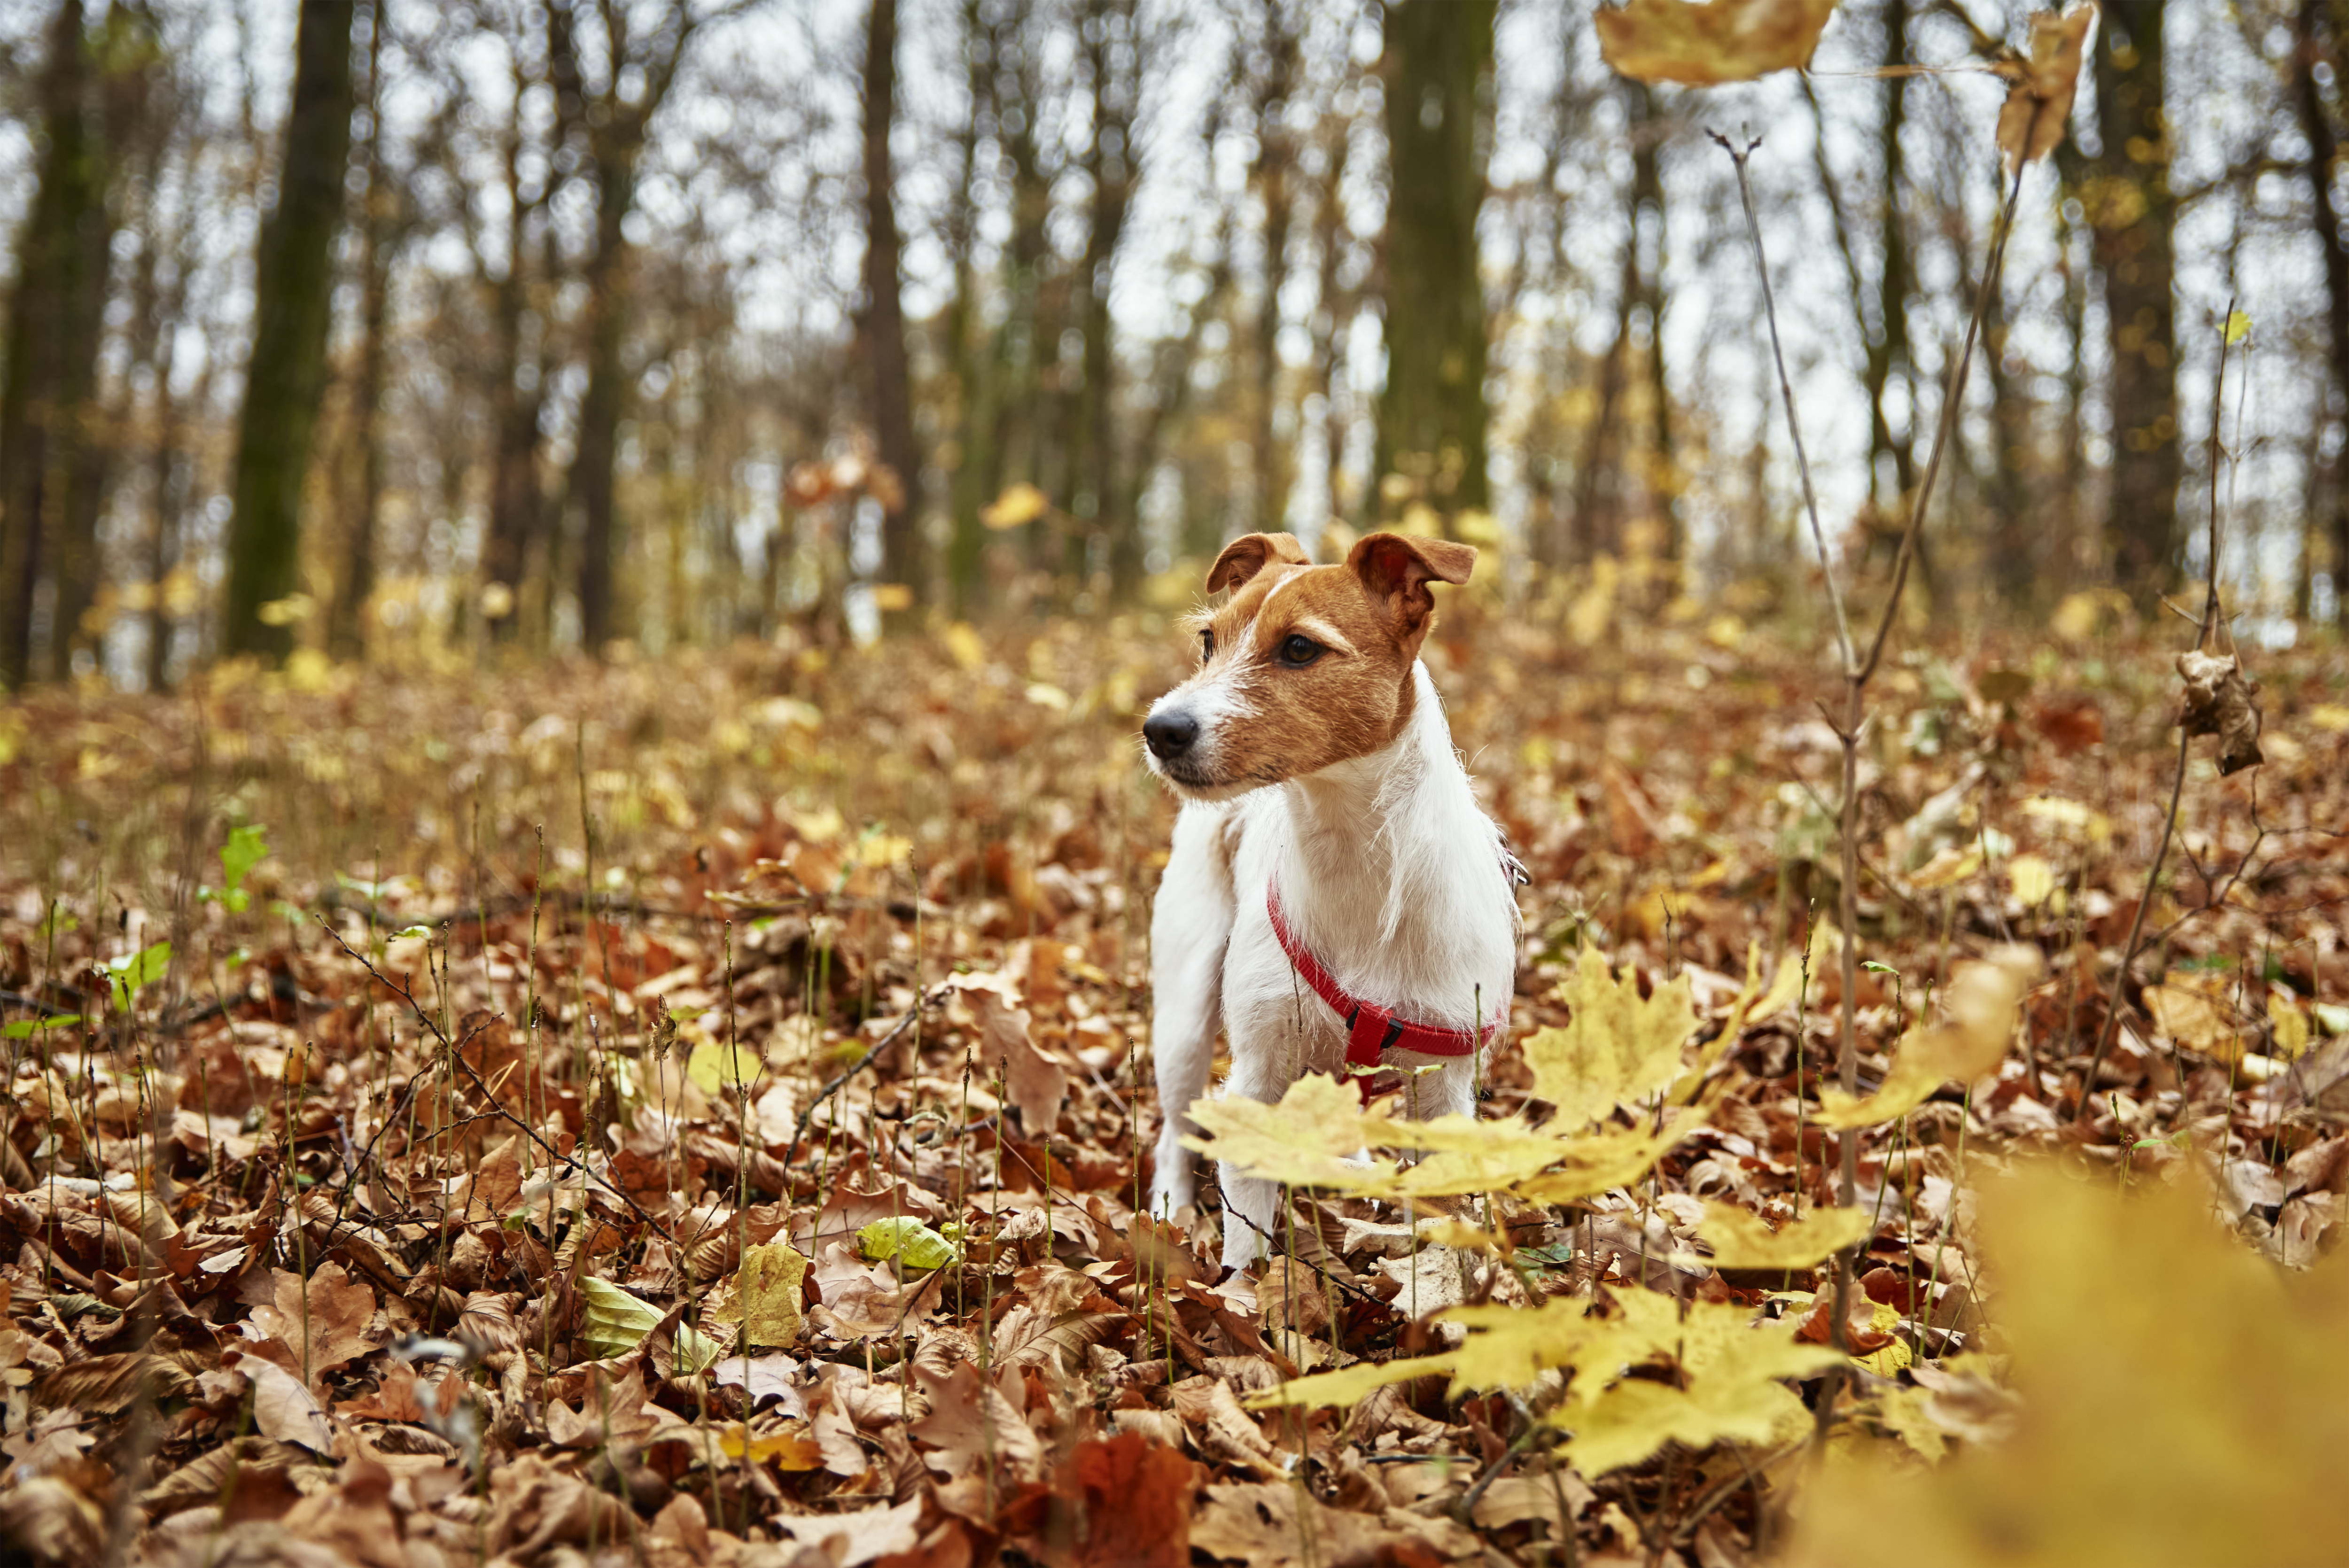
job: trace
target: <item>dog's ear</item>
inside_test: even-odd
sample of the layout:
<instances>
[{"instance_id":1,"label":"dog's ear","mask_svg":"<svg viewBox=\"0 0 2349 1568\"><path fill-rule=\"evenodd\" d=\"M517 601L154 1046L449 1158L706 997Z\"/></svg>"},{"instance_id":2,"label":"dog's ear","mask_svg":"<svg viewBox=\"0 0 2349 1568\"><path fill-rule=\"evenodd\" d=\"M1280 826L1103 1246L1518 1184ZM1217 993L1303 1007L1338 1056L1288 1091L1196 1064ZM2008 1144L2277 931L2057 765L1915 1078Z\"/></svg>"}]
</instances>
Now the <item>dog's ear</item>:
<instances>
[{"instance_id":1,"label":"dog's ear","mask_svg":"<svg viewBox=\"0 0 2349 1568\"><path fill-rule=\"evenodd\" d=\"M1469 581L1477 552L1464 543L1381 531L1361 539L1350 551L1346 566L1375 598L1387 601L1398 619L1401 634L1408 642L1422 634L1435 605L1427 585L1432 580L1462 585Z\"/></svg>"},{"instance_id":2,"label":"dog's ear","mask_svg":"<svg viewBox=\"0 0 2349 1568\"><path fill-rule=\"evenodd\" d=\"M1225 547L1211 568L1206 585L1209 593L1243 585L1273 562L1309 566L1309 558L1293 535L1283 533L1252 533L1237 538Z\"/></svg>"}]
</instances>

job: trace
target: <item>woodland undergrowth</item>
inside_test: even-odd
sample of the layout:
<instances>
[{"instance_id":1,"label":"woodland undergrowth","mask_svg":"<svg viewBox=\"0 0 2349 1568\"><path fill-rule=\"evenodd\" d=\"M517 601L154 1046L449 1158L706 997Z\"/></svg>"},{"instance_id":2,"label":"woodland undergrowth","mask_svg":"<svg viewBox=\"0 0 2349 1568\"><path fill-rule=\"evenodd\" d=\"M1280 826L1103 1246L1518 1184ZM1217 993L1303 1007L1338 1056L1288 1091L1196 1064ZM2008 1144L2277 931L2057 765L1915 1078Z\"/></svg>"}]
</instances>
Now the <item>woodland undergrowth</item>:
<instances>
[{"instance_id":1,"label":"woodland undergrowth","mask_svg":"<svg viewBox=\"0 0 2349 1568\"><path fill-rule=\"evenodd\" d=\"M2264 763L2225 776L2191 748L2175 835L2127 975L2118 973L2169 805L2177 642L2085 595L2039 634L1942 639L1887 662L1857 762L1856 931L1838 930L1842 742L1817 706L1837 688L1810 629L1571 599L1508 607L1480 585L1448 611L1427 653L1464 755L1530 874L1513 1022L1475 1129L1410 1124L1408 1088L1367 1120L1350 1090L1310 1079L1282 1107L1211 1112L1217 1146L1291 1182L1267 1263L1219 1280L1216 1212L1137 1221L1153 1131L1146 926L1173 811L1138 764L1139 712L1176 677L1177 636L1144 619L898 639L867 653L770 647L633 665L437 676L306 665L297 680L223 668L171 697L36 692L0 710L0 976L11 1091L1 1130L1 1531L39 1563L1355 1563L1850 1560L1893 1537L1917 1561L2175 1555L2323 1556L2345 1537L2311 1482L2344 1436L2336 1322L2349 1107L2349 663L2329 647L2263 660ZM1846 942L1854 946L1860 1094L1837 1082ZM1837 1205L1840 1129L1857 1133L1857 1202ZM1835 1249L1856 1248L1853 1300L1833 1323Z\"/></svg>"}]
</instances>

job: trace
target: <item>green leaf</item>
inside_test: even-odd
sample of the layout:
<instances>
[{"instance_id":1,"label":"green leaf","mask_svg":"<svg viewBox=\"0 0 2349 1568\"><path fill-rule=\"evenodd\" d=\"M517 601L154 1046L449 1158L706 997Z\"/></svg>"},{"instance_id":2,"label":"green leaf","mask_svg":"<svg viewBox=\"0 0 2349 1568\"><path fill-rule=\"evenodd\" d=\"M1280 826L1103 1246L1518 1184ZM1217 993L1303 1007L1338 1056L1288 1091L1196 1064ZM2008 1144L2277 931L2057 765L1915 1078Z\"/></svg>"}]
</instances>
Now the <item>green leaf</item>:
<instances>
[{"instance_id":1,"label":"green leaf","mask_svg":"<svg viewBox=\"0 0 2349 1568\"><path fill-rule=\"evenodd\" d=\"M1891 965L1877 961L1863 961L1860 967L1870 972L1891 975L1897 977L1901 973Z\"/></svg>"},{"instance_id":2,"label":"green leaf","mask_svg":"<svg viewBox=\"0 0 2349 1568\"><path fill-rule=\"evenodd\" d=\"M244 877L270 853L264 841L264 829L261 824L254 823L233 828L219 852L225 878L226 890L232 900L241 892Z\"/></svg>"},{"instance_id":3,"label":"green leaf","mask_svg":"<svg viewBox=\"0 0 2349 1568\"><path fill-rule=\"evenodd\" d=\"M114 1005L118 1011L129 1012L138 992L160 978L168 970L172 948L167 939L135 954L108 962L102 967L111 979Z\"/></svg>"},{"instance_id":4,"label":"green leaf","mask_svg":"<svg viewBox=\"0 0 2349 1568\"><path fill-rule=\"evenodd\" d=\"M589 1277L579 1280L579 1292L586 1303L582 1340L601 1357L621 1356L637 1347L667 1315L608 1281ZM677 1332L676 1349L679 1367L692 1372L703 1371L724 1353L715 1341L681 1324Z\"/></svg>"},{"instance_id":5,"label":"green leaf","mask_svg":"<svg viewBox=\"0 0 2349 1568\"><path fill-rule=\"evenodd\" d=\"M937 1269L959 1261L961 1253L952 1242L923 1222L906 1216L875 1221L858 1231L861 1254L869 1262L879 1262L898 1256L908 1268L925 1270Z\"/></svg>"},{"instance_id":6,"label":"green leaf","mask_svg":"<svg viewBox=\"0 0 2349 1568\"><path fill-rule=\"evenodd\" d=\"M725 1042L704 1041L694 1047L687 1061L687 1077L708 1095L717 1095L729 1084L744 1093L761 1076L764 1064L759 1054L747 1045L728 1046Z\"/></svg>"},{"instance_id":7,"label":"green leaf","mask_svg":"<svg viewBox=\"0 0 2349 1568\"><path fill-rule=\"evenodd\" d=\"M39 1032L75 1025L81 1022L81 1015L60 1015L36 1019L32 1018L12 1021L0 1030L0 1037L14 1039L27 1038Z\"/></svg>"},{"instance_id":8,"label":"green leaf","mask_svg":"<svg viewBox=\"0 0 2349 1568\"><path fill-rule=\"evenodd\" d=\"M578 1281L578 1289L586 1305L582 1340L600 1357L618 1356L636 1347L666 1315L610 1282L587 1276Z\"/></svg>"}]
</instances>

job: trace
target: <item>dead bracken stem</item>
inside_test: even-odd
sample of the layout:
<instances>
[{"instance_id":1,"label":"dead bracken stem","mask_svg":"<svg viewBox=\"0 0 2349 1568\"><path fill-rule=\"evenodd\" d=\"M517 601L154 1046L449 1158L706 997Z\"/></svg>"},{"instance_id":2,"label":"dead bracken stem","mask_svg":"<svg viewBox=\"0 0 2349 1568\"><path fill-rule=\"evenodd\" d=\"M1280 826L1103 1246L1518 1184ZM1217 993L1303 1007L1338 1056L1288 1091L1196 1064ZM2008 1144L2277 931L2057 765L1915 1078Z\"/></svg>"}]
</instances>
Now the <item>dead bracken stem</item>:
<instances>
[{"instance_id":1,"label":"dead bracken stem","mask_svg":"<svg viewBox=\"0 0 2349 1568\"><path fill-rule=\"evenodd\" d=\"M1950 366L1934 441L1901 536L1892 582L1864 658L1856 657L1818 519L1806 459L1801 461L1805 495L1837 627L1845 688L1843 717L1830 720L1841 742L1840 867L1839 913L1842 983L1837 1079L1846 1096L1857 1094L1857 780L1859 745L1866 723L1865 688L1880 663L1898 612L1941 464L1957 428L1974 351L1998 289L2027 163L2019 158L1996 226L1963 343ZM1779 331L1746 161L1760 140L1753 138L1742 151L1716 132L1713 136L1734 164L1775 352ZM1832 1329L1835 1345L1847 1351L1847 1311L1859 1243L1837 1253ZM1857 1130L1847 1128L1838 1134L1837 1203L1849 1208L1857 1202ZM1802 453L1794 396L1780 356L1777 366L1799 459Z\"/></svg>"},{"instance_id":2,"label":"dead bracken stem","mask_svg":"<svg viewBox=\"0 0 2349 1568\"><path fill-rule=\"evenodd\" d=\"M2116 1031L2123 1005L2123 992L2143 938L2145 923L2176 829L2195 727L2182 721L2169 800L2158 846L2134 913L2121 958L2106 997L2105 1016L2081 1085L2074 1119L2085 1119L2094 1099L2095 1082ZM2220 325L2218 365L2214 377L2210 438L2210 494L2208 523L2205 605L2199 624L2195 652L2202 651L2220 625L2219 579L2220 542L2219 470L2223 451L2220 434L2227 351L2236 312L2231 294Z\"/></svg>"}]
</instances>

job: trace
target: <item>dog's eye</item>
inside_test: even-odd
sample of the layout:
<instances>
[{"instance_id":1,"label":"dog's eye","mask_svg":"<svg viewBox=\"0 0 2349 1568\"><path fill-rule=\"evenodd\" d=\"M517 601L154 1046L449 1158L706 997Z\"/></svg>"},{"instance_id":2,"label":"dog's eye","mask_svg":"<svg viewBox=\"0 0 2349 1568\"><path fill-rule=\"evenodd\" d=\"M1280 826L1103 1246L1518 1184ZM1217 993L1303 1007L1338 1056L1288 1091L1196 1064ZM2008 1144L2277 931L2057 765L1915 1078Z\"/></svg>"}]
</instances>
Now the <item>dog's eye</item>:
<instances>
[{"instance_id":1,"label":"dog's eye","mask_svg":"<svg viewBox=\"0 0 2349 1568\"><path fill-rule=\"evenodd\" d=\"M1288 665L1300 667L1311 664L1325 651L1324 647L1303 634L1291 634L1284 640L1279 650L1281 661Z\"/></svg>"},{"instance_id":2,"label":"dog's eye","mask_svg":"<svg viewBox=\"0 0 2349 1568\"><path fill-rule=\"evenodd\" d=\"M1211 660L1215 654L1215 635L1212 629L1204 629L1201 633L1201 656L1203 660Z\"/></svg>"}]
</instances>

